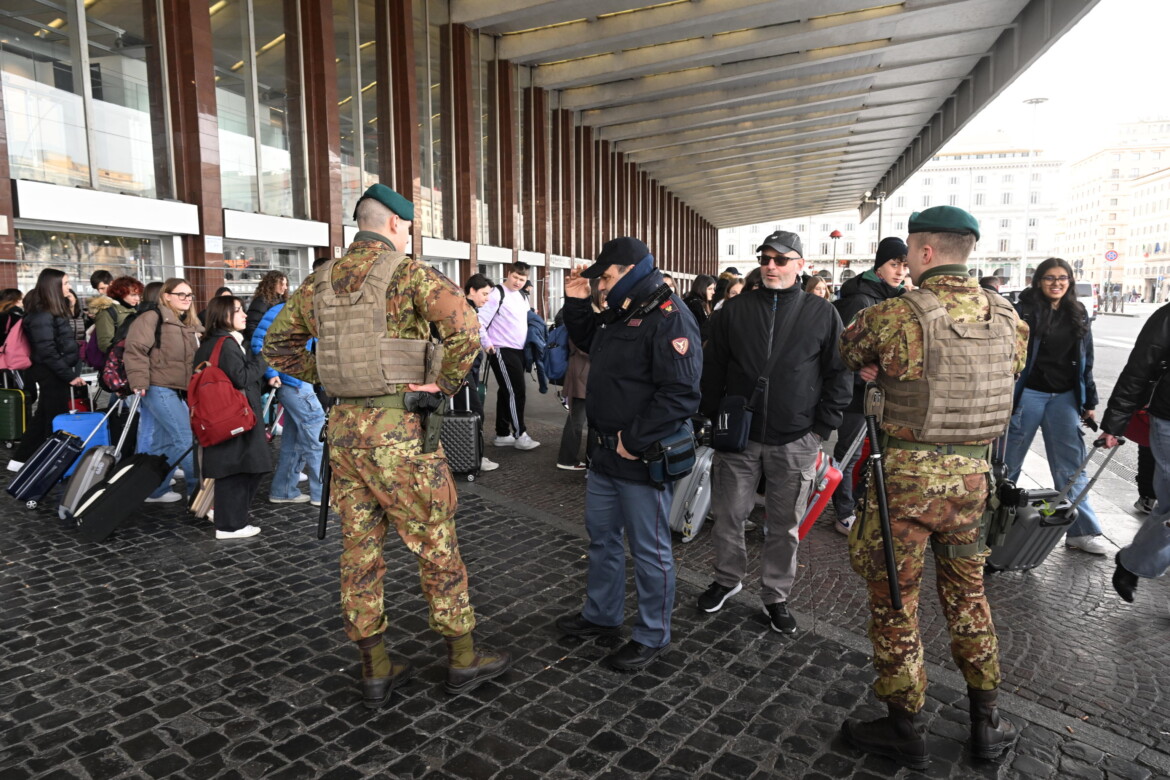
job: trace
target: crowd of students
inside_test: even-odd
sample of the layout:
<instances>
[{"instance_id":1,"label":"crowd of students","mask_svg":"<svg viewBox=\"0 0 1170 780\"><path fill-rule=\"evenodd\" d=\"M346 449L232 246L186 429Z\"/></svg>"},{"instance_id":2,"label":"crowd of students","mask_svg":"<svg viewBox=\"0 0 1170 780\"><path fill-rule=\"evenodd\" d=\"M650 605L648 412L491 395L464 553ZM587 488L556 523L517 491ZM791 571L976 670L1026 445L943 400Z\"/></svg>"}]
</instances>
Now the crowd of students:
<instances>
[{"instance_id":1,"label":"crowd of students","mask_svg":"<svg viewBox=\"0 0 1170 780\"><path fill-rule=\"evenodd\" d=\"M176 467L146 501L168 503L183 501L196 489L192 427L186 395L194 370L208 360L222 340L217 364L249 401L258 421L263 419L262 393L267 390L275 394L284 409L284 434L269 502L320 504L321 427L325 417L321 401L311 386L269 370L258 357L264 331L286 299L290 281L281 271L269 271L261 280L249 305L222 286L204 309L196 313L193 286L182 277L146 283L127 275L115 278L107 271L94 272L89 281L95 293L82 310L67 273L46 267L26 296L16 289L0 290L0 340L5 340L20 320L33 365L12 378L24 388L26 405L37 404L7 467L17 473L54 432L54 418L76 407L74 399L79 389L88 397L87 371L99 370L114 346L121 346L127 389L140 398L136 415L137 434L133 438L135 451L166 456ZM265 426L261 423L245 434L199 451L200 475L215 480L213 519L217 539L245 538L261 532L250 520L250 509L263 475L273 470ZM297 483L309 480L310 494L301 493Z\"/></svg>"}]
</instances>

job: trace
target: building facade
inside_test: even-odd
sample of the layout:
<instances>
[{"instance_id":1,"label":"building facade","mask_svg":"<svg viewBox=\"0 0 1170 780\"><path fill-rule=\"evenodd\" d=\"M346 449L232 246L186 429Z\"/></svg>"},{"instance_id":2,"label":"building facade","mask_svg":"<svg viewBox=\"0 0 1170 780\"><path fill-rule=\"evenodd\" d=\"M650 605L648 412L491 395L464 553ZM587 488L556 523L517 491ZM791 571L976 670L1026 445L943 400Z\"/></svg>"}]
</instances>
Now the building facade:
<instances>
[{"instance_id":1,"label":"building facade","mask_svg":"<svg viewBox=\"0 0 1170 780\"><path fill-rule=\"evenodd\" d=\"M223 283L247 295L266 271L279 268L299 283L317 255L340 256L355 230L351 212L362 189L383 181L416 202L411 251L459 282L477 270L499 280L504 262L530 262L542 310L556 308L566 267L594 258L605 239L631 234L646 239L660 266L684 277L716 270L716 228L582 123L581 112L560 108L560 93L533 87L530 69L498 58L498 38L449 22L449 0L99 0L29 0L0 20L0 287L30 288L42 267L58 267L83 280L97 268L150 280L183 274L193 283L201 301Z\"/></svg>"},{"instance_id":2,"label":"building facade","mask_svg":"<svg viewBox=\"0 0 1170 780\"><path fill-rule=\"evenodd\" d=\"M937 205L954 205L968 210L980 220L982 234L969 265L980 275L1000 275L1008 289L1026 284L1036 264L1053 253L1060 242L1064 180L1062 163L1032 150L1009 149L986 151L959 151L936 156L882 203L881 208L862 223L854 210L719 231L720 267L751 265L759 240L778 227L801 234L812 271L831 276L837 283L871 267L880 239L889 235L905 238L909 214ZM841 234L839 238L830 237L835 230Z\"/></svg>"}]
</instances>

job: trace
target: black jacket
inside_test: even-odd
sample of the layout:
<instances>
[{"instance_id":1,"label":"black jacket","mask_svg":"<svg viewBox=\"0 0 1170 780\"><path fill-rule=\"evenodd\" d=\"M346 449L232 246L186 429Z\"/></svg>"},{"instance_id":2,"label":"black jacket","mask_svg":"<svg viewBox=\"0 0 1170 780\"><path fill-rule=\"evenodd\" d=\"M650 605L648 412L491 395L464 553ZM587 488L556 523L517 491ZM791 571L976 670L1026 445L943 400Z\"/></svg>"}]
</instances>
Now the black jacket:
<instances>
[{"instance_id":1,"label":"black jacket","mask_svg":"<svg viewBox=\"0 0 1170 780\"><path fill-rule=\"evenodd\" d=\"M838 340L844 327L832 303L792 286L781 290L759 289L738 296L723 305L721 317L715 318L704 353L701 412L713 419L724 396L741 396L750 400L768 357L770 332L772 349L784 350L773 366L765 398L753 416L750 439L761 444L776 445L792 442L812 431L824 439L841 424L844 411L851 398L853 373L845 367L838 350ZM803 297L803 304L789 328L781 332L787 309Z\"/></svg>"},{"instance_id":2,"label":"black jacket","mask_svg":"<svg viewBox=\"0 0 1170 780\"><path fill-rule=\"evenodd\" d=\"M847 280L841 287L838 300L833 302L844 326L848 326L860 311L888 299L901 296L906 290L901 287L893 287L879 279L871 279L862 274ZM854 373L853 396L846 411L859 414L864 412L864 396L866 383Z\"/></svg>"},{"instance_id":3,"label":"black jacket","mask_svg":"<svg viewBox=\"0 0 1170 780\"><path fill-rule=\"evenodd\" d=\"M252 429L237 437L203 450L202 477L220 478L245 473L254 474L272 471L271 456L261 415L261 382L265 369L257 355L247 354L225 330L214 330L203 340L195 354L195 366L209 359L216 344L222 339L226 339L220 355L219 366L237 389L244 391L258 422Z\"/></svg>"},{"instance_id":4,"label":"black jacket","mask_svg":"<svg viewBox=\"0 0 1170 780\"><path fill-rule=\"evenodd\" d=\"M1030 331L1028 353L1025 368L1018 378L1014 390L1013 407L1019 403L1034 365L1040 341L1037 337L1037 326L1041 307L1051 306L1047 302L1037 300L1040 293L1032 288L1024 291L1015 307L1021 319L1028 324ZM1076 390L1077 394L1078 411L1094 410L1098 403L1098 395L1093 374L1094 358L1094 349L1091 329L1086 316L1085 325L1086 329L1076 354L1073 359L1077 380Z\"/></svg>"},{"instance_id":5,"label":"black jacket","mask_svg":"<svg viewBox=\"0 0 1170 780\"><path fill-rule=\"evenodd\" d=\"M1149 403L1149 414L1162 419L1170 419L1170 384L1161 380L1170 364L1170 304L1158 309L1147 321L1140 332L1126 364L1113 389L1101 425L1104 432L1117 436L1123 435L1132 415Z\"/></svg>"},{"instance_id":6,"label":"black jacket","mask_svg":"<svg viewBox=\"0 0 1170 780\"><path fill-rule=\"evenodd\" d=\"M633 302L628 309L595 314L589 299L568 298L562 311L571 341L590 356L591 363L586 392L586 412L591 433L590 446L591 469L608 476L641 483L650 482L647 468L643 462L621 458L614 450L594 446L592 431L611 436L621 433L623 446L632 454L640 456L656 442L677 432L698 410L702 352L697 325L676 294L644 313L639 311L663 285L661 274L657 270L635 285L628 296Z\"/></svg>"},{"instance_id":7,"label":"black jacket","mask_svg":"<svg viewBox=\"0 0 1170 780\"><path fill-rule=\"evenodd\" d=\"M30 345L31 357L34 366L41 366L49 370L64 382L70 382L76 378L80 354L72 319L65 317L55 317L46 311L36 311L25 316L23 328Z\"/></svg>"}]
</instances>

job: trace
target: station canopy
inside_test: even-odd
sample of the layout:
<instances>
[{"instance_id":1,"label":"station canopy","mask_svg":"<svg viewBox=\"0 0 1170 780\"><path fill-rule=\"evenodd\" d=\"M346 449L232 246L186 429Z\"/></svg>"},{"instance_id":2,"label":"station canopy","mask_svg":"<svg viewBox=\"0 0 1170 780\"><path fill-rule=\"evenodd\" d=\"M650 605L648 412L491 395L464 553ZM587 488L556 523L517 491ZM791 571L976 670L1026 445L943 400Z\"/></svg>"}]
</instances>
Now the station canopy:
<instances>
[{"instance_id":1,"label":"station canopy","mask_svg":"<svg viewBox=\"0 0 1170 780\"><path fill-rule=\"evenodd\" d=\"M626 0L451 0L451 21L498 36L498 57L532 67L532 86L556 91L556 107L580 112L582 121L717 227L756 223L859 207L863 219L874 209L878 192L892 193L1013 80L1096 4L1097 0L913 0L884 4L854 0L678 0L651 4Z\"/></svg>"}]
</instances>

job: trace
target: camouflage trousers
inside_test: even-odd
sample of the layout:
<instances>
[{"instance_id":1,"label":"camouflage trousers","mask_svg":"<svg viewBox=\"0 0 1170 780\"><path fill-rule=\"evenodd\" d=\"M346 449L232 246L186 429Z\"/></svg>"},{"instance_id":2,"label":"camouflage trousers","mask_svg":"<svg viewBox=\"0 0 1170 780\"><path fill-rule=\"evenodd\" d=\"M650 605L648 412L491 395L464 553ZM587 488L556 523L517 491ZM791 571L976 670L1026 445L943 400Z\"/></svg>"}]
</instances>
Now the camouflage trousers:
<instances>
[{"instance_id":1,"label":"camouflage trousers","mask_svg":"<svg viewBox=\"0 0 1170 780\"><path fill-rule=\"evenodd\" d=\"M886 479L889 510L903 609L897 612L891 608L878 511L871 484L864 511L854 525L848 542L852 568L867 581L870 612L869 634L874 650L874 663L878 678L873 687L878 699L916 713L924 707L927 682L918 619L918 609L925 554L932 537L940 544L964 545L976 541L978 529L957 530L977 522L988 498L987 474L948 475L891 469L888 460ZM996 689L1000 681L998 642L984 590L983 567L986 554L952 559L935 556L937 590L949 631L952 656L970 687L983 690Z\"/></svg>"},{"instance_id":2,"label":"camouflage trousers","mask_svg":"<svg viewBox=\"0 0 1170 780\"><path fill-rule=\"evenodd\" d=\"M417 557L422 592L429 606L431 629L446 637L468 634L476 624L468 593L467 572L459 552L454 519L457 501L454 485L442 451L419 455L417 441L400 445L367 449L336 448L330 453L333 471L331 483L332 503L341 518L343 548L340 560L341 599L346 635L353 641L384 633L388 627L384 609L383 580L386 568L382 547L391 524L407 548Z\"/></svg>"}]
</instances>

